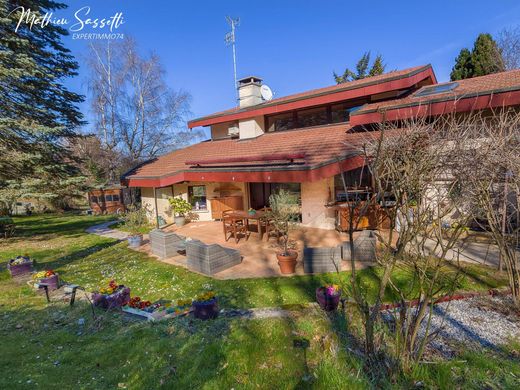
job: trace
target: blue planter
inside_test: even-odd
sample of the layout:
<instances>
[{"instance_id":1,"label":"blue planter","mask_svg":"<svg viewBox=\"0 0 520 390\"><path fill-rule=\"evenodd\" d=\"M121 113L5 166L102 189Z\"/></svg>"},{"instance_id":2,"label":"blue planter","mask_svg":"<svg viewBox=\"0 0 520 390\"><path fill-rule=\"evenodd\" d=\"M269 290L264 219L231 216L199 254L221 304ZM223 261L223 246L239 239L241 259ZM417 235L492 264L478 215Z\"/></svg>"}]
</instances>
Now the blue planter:
<instances>
[{"instance_id":1,"label":"blue planter","mask_svg":"<svg viewBox=\"0 0 520 390\"><path fill-rule=\"evenodd\" d=\"M142 242L142 235L135 235L133 236L129 236L127 239L129 246L129 247L136 248L141 246Z\"/></svg>"}]
</instances>

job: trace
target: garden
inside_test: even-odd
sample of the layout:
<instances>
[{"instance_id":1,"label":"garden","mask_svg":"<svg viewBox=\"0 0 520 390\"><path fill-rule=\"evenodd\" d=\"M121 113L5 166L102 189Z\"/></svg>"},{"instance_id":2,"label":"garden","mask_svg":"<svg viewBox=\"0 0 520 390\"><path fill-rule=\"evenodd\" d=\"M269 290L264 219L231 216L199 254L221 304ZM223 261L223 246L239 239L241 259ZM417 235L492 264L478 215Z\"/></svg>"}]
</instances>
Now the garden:
<instances>
[{"instance_id":1,"label":"garden","mask_svg":"<svg viewBox=\"0 0 520 390\"><path fill-rule=\"evenodd\" d=\"M2 270L0 284L0 319L4 353L0 356L0 365L5 374L0 378L0 387L15 388L60 386L87 388L267 388L362 388L373 387L504 388L516 388L520 375L518 360L520 345L514 339L496 348L471 347L463 343L449 345L454 354L449 359L434 353L426 355L423 362L411 371L383 376L366 369L361 353L361 319L348 302L348 273L260 279L216 280L161 262L128 248L126 243L84 233L86 227L109 220L110 216L82 216L69 214L20 217L14 218L17 228L15 236L2 241ZM79 299L73 307L65 300L52 299L48 304L43 294L9 276L6 261L21 255L34 259L34 272L53 270L65 282L80 285L87 291L114 293L121 284L130 288L132 299L128 306L141 310L163 299L164 320L146 321L117 310L92 309L86 299ZM484 291L507 286L507 278L498 276L494 270L474 265L461 265L458 291ZM192 299L213 299L216 294L221 312L216 319L203 321L185 313ZM328 313L315 305L316 289L321 286L328 286L320 292L333 296L341 288L348 304ZM358 276L367 291L373 290L381 273L378 268L363 270ZM405 286L409 280L407 273L397 269L395 280ZM270 312L265 308L280 308L279 312ZM394 301L389 290L386 302Z\"/></svg>"}]
</instances>

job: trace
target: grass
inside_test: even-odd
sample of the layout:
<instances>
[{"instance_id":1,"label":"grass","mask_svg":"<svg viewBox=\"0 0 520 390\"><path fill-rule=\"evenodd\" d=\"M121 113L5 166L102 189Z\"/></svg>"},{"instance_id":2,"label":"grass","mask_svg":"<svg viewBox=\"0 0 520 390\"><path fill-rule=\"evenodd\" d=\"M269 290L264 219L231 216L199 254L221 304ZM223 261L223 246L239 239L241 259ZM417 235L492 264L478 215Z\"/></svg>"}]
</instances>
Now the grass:
<instances>
[{"instance_id":1,"label":"grass","mask_svg":"<svg viewBox=\"0 0 520 390\"><path fill-rule=\"evenodd\" d=\"M520 365L511 355L520 353L519 345L512 342L504 352L488 351L471 352L464 350L456 361L421 365L415 372L381 379L376 383L370 372L366 372L358 356L349 352L356 347L353 338L358 326L354 314L328 316L309 308L297 311L291 318L254 320L221 319L205 322L183 319L154 324L130 321L117 313L97 312L98 318L95 322L88 307L81 302L72 308L61 302L48 303L27 286L9 279L5 270L0 273L0 333L2 341L0 388L54 387L95 389L118 388L202 388L206 389L241 388L317 388L330 389L383 387L388 388L410 388L419 380L428 388L514 388L519 386ZM348 274L228 281L218 281L160 262L127 248L126 244L83 233L86 226L106 220L110 217L48 215L17 218L17 237L1 242L0 257L4 270L7 258L26 253L38 259L38 269L54 268L67 280L93 289L112 277L132 287L132 292L148 299L190 297L210 286L218 292L224 307L256 307L303 304L314 300L314 289L320 284L348 279ZM490 269L465 265L459 288L473 290L501 286L505 282ZM379 276L379 269L362 271L361 276L369 292ZM305 339L310 346L305 350L293 346L294 339ZM395 275L402 285L410 281L407 273L401 270ZM87 320L84 326L77 325L79 317Z\"/></svg>"}]
</instances>

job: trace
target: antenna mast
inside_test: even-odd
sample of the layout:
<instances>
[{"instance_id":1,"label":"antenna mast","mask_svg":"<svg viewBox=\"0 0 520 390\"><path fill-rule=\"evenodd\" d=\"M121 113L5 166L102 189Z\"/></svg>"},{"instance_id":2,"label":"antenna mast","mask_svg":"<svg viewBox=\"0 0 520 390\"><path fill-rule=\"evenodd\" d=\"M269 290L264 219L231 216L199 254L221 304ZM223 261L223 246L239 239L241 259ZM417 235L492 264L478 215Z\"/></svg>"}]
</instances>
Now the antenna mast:
<instances>
[{"instance_id":1,"label":"antenna mast","mask_svg":"<svg viewBox=\"0 0 520 390\"><path fill-rule=\"evenodd\" d=\"M225 41L227 46L231 45L232 47L233 58L234 80L235 91L237 98L237 102L239 99L237 80L236 59L235 36L235 30L240 24L240 18L231 18L230 16L226 16L226 21L231 27L231 31L225 35Z\"/></svg>"}]
</instances>

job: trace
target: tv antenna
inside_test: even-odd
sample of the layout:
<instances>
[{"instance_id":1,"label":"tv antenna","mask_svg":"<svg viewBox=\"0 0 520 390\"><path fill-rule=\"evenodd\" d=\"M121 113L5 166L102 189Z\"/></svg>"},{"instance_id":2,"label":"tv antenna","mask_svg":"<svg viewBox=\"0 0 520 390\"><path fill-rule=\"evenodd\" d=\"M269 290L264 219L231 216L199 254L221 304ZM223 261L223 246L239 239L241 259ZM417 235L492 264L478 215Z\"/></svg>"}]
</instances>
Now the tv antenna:
<instances>
[{"instance_id":1,"label":"tv antenna","mask_svg":"<svg viewBox=\"0 0 520 390\"><path fill-rule=\"evenodd\" d=\"M239 99L237 77L236 63L235 32L236 28L240 25L240 18L233 18L229 16L226 16L226 21L231 27L231 31L225 35L225 41L227 46L232 46L233 59L234 79L235 92L237 97L237 102Z\"/></svg>"}]
</instances>

